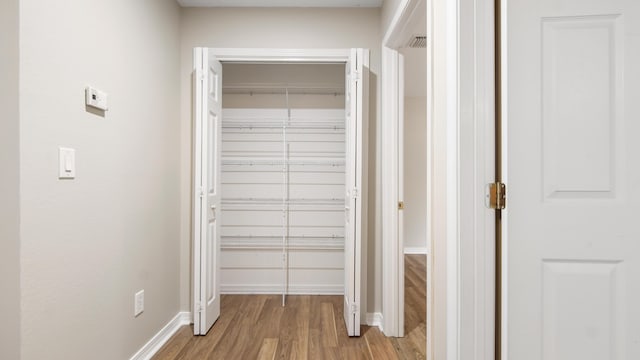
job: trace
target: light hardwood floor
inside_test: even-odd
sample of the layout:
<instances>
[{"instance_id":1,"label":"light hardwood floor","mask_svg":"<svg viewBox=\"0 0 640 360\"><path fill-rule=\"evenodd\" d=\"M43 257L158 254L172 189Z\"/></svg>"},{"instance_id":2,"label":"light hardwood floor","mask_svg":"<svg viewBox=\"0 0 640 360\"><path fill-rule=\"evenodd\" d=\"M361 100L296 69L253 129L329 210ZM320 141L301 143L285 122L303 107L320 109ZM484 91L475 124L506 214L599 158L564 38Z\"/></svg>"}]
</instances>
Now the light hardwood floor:
<instances>
[{"instance_id":1,"label":"light hardwood floor","mask_svg":"<svg viewBox=\"0 0 640 360\"><path fill-rule=\"evenodd\" d=\"M405 255L405 338L387 338L375 327L361 326L361 337L347 337L343 317L341 296L288 296L286 307L281 307L281 297L277 295L223 295L221 299L221 316L206 336L192 336L192 326L186 326L180 329L155 356L153 360L202 359L407 359L424 359L426 350L425 326L426 310L426 255Z\"/></svg>"},{"instance_id":2,"label":"light hardwood floor","mask_svg":"<svg viewBox=\"0 0 640 360\"><path fill-rule=\"evenodd\" d=\"M426 255L405 255L405 331L404 337L391 339L401 359L425 359L426 347Z\"/></svg>"}]
</instances>

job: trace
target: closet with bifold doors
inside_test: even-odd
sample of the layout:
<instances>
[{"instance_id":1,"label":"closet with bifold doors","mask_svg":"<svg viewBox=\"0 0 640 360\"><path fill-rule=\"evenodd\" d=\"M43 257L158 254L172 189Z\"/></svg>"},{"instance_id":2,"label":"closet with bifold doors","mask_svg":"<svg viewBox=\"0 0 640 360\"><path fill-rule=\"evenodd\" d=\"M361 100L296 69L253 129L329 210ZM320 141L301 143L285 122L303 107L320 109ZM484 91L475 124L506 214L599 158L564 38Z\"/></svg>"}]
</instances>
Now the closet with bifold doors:
<instances>
[{"instance_id":1,"label":"closet with bifold doors","mask_svg":"<svg viewBox=\"0 0 640 360\"><path fill-rule=\"evenodd\" d=\"M345 149L349 132L345 125L345 64L266 64L224 63L222 85L221 180L221 256L220 260L221 294L282 294L282 302L286 305L286 294L323 294L342 295L344 291L345 183L346 176Z\"/></svg>"},{"instance_id":2,"label":"closet with bifold doors","mask_svg":"<svg viewBox=\"0 0 640 360\"><path fill-rule=\"evenodd\" d=\"M193 293L194 335L205 335L224 311L221 307L221 294L273 294L281 296L282 305L286 307L288 295L340 295L343 299L342 313L348 336L360 336L362 294L366 294L366 261L361 260L366 253L368 118L369 57L367 49L240 49L194 48L193 95Z\"/></svg>"}]
</instances>

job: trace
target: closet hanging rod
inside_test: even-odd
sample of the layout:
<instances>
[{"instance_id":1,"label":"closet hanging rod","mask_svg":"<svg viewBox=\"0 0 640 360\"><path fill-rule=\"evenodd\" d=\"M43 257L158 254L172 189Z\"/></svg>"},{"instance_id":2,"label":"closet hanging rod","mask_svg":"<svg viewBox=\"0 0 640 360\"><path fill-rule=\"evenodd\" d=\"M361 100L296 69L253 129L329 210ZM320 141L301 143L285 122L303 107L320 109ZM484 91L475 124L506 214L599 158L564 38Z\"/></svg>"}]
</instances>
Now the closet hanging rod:
<instances>
[{"instance_id":1,"label":"closet hanging rod","mask_svg":"<svg viewBox=\"0 0 640 360\"><path fill-rule=\"evenodd\" d=\"M223 94L246 94L250 95L255 94L269 94L284 95L288 94L303 95L333 95L335 96L344 95L344 85L330 84L238 84L234 85L222 85Z\"/></svg>"}]
</instances>

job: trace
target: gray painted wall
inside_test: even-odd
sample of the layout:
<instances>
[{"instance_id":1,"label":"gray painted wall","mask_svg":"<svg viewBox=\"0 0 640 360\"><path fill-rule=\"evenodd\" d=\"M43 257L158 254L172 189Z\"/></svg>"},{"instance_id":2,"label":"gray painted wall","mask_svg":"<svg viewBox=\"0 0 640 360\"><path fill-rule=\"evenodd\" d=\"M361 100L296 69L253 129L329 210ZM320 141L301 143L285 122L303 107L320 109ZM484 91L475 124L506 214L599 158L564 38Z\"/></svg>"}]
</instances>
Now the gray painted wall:
<instances>
[{"instance_id":1,"label":"gray painted wall","mask_svg":"<svg viewBox=\"0 0 640 360\"><path fill-rule=\"evenodd\" d=\"M22 359L128 359L179 312L179 113L179 8L174 0L54 1L20 0L20 73L21 205ZM110 95L110 108L103 117L85 109L83 88L91 84ZM58 146L76 148L77 176L75 180L57 180ZM145 311L136 319L133 315L134 292L145 289Z\"/></svg>"},{"instance_id":2,"label":"gray painted wall","mask_svg":"<svg viewBox=\"0 0 640 360\"><path fill-rule=\"evenodd\" d=\"M20 182L19 173L19 105L18 96L19 82L19 45L18 31L19 25L18 0L0 1L0 72L0 129L0 265L0 318L3 322L0 326L0 359L18 359L20 350L20 274L19 199Z\"/></svg>"},{"instance_id":3,"label":"gray painted wall","mask_svg":"<svg viewBox=\"0 0 640 360\"><path fill-rule=\"evenodd\" d=\"M427 135L426 122L427 108L426 97L406 97L404 113L404 196L405 207L404 214L404 248L427 248L427 229L426 225L427 217L426 200L427 179L426 174L427 152Z\"/></svg>"}]
</instances>

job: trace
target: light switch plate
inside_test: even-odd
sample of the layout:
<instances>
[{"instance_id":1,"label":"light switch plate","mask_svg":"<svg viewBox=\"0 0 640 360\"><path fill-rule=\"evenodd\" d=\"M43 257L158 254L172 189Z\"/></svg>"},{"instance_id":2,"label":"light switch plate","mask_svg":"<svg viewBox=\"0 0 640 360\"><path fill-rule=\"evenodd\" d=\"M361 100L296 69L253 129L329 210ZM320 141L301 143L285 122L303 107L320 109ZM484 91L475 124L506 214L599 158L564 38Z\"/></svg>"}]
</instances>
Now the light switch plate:
<instances>
[{"instance_id":1,"label":"light switch plate","mask_svg":"<svg viewBox=\"0 0 640 360\"><path fill-rule=\"evenodd\" d=\"M76 175L75 156L75 149L69 148L59 147L59 179L74 179Z\"/></svg>"},{"instance_id":2,"label":"light switch plate","mask_svg":"<svg viewBox=\"0 0 640 360\"><path fill-rule=\"evenodd\" d=\"M94 88L88 85L85 90L85 97L86 97L85 101L87 106L90 106L104 111L108 111L108 94L104 92Z\"/></svg>"},{"instance_id":3,"label":"light switch plate","mask_svg":"<svg viewBox=\"0 0 640 360\"><path fill-rule=\"evenodd\" d=\"M139 290L134 296L134 317L136 317L141 314L144 310L144 290Z\"/></svg>"}]
</instances>

